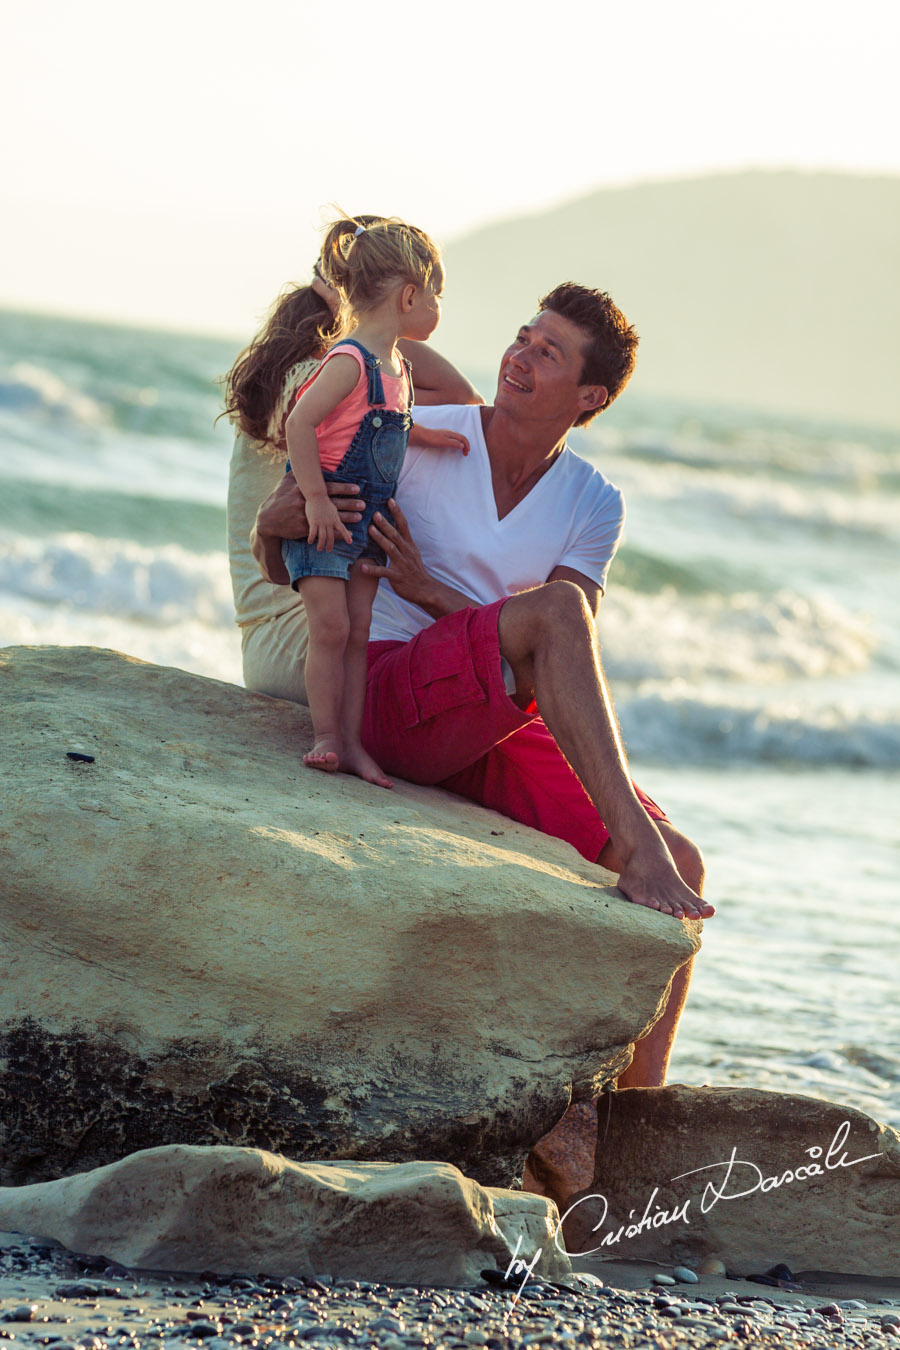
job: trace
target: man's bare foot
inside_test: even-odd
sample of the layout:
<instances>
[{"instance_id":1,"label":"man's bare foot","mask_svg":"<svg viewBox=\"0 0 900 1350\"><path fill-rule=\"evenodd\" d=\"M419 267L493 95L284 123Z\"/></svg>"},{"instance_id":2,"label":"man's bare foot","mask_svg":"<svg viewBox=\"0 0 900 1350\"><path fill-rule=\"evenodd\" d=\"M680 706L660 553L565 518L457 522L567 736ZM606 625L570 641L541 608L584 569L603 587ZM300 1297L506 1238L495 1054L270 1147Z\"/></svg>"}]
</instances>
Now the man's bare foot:
<instances>
[{"instance_id":1,"label":"man's bare foot","mask_svg":"<svg viewBox=\"0 0 900 1350\"><path fill-rule=\"evenodd\" d=\"M665 855L648 858L646 854L636 852L621 868L617 886L629 900L677 918L695 920L711 917L715 912L714 906L696 894L680 877L671 858L667 860Z\"/></svg>"},{"instance_id":2,"label":"man's bare foot","mask_svg":"<svg viewBox=\"0 0 900 1350\"><path fill-rule=\"evenodd\" d=\"M334 773L341 767L340 762L342 745L340 737L329 735L317 738L312 750L303 755L303 762L305 766L327 772Z\"/></svg>"},{"instance_id":3,"label":"man's bare foot","mask_svg":"<svg viewBox=\"0 0 900 1350\"><path fill-rule=\"evenodd\" d=\"M360 745L356 744L346 747L341 755L339 767L341 772L351 773L360 777L365 781L389 789L393 787L392 780L386 776L375 761Z\"/></svg>"}]
</instances>

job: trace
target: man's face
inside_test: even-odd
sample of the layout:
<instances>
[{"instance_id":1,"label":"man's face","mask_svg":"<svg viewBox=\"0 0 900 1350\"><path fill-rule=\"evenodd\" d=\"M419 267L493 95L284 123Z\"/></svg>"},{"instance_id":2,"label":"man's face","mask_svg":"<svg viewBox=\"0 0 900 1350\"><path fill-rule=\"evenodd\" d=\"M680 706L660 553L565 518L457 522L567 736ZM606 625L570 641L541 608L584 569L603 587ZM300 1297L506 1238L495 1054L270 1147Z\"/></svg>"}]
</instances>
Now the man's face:
<instances>
[{"instance_id":1,"label":"man's face","mask_svg":"<svg viewBox=\"0 0 900 1350\"><path fill-rule=\"evenodd\" d=\"M522 327L501 360L495 407L513 415L536 421L560 422L570 425L591 405L591 397L585 392L598 387L580 385L587 336L579 326L553 311L542 311ZM605 400L605 389L598 403L593 400L593 407Z\"/></svg>"}]
</instances>

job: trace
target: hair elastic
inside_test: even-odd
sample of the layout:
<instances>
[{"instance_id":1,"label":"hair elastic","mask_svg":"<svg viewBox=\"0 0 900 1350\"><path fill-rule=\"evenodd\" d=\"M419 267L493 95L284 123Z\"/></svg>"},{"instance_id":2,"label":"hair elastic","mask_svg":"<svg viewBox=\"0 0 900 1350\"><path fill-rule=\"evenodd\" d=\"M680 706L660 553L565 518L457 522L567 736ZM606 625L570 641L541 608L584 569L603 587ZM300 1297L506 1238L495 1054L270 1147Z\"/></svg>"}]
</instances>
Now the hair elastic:
<instances>
[{"instance_id":1,"label":"hair elastic","mask_svg":"<svg viewBox=\"0 0 900 1350\"><path fill-rule=\"evenodd\" d=\"M366 227L359 225L355 231L354 238L358 237L362 234L366 232Z\"/></svg>"}]
</instances>

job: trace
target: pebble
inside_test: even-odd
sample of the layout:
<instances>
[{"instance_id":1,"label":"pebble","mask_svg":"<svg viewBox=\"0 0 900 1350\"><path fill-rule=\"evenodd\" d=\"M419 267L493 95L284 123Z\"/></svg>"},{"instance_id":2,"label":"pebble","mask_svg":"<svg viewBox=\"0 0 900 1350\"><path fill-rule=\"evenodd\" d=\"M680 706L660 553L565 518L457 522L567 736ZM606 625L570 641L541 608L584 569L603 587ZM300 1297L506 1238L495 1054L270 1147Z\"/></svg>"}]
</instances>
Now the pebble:
<instances>
[{"instance_id":1,"label":"pebble","mask_svg":"<svg viewBox=\"0 0 900 1350\"><path fill-rule=\"evenodd\" d=\"M13 1350L180 1350L446 1350L524 1350L530 1346L567 1350L690 1350L710 1350L730 1343L748 1347L789 1345L792 1350L853 1350L864 1345L900 1344L900 1305L887 1301L842 1300L807 1309L776 1294L780 1301L725 1290L708 1296L685 1288L684 1267L676 1267L673 1275L657 1275L645 1290L628 1291L609 1288L595 1276L575 1272L557 1284L530 1282L513 1308L513 1290L485 1283L469 1289L421 1289L319 1275L314 1279L276 1279L248 1275L154 1278L103 1263L93 1264L59 1250L22 1242L22 1247L0 1249L0 1347L8 1340ZM113 1277L129 1281L125 1292L102 1281ZM12 1317L25 1312L31 1315L13 1326Z\"/></svg>"},{"instance_id":2,"label":"pebble","mask_svg":"<svg viewBox=\"0 0 900 1350\"><path fill-rule=\"evenodd\" d=\"M33 1321L35 1314L38 1310L37 1305L23 1305L15 1306L7 1312L3 1314L2 1321L9 1322L27 1323Z\"/></svg>"},{"instance_id":3,"label":"pebble","mask_svg":"<svg viewBox=\"0 0 900 1350\"><path fill-rule=\"evenodd\" d=\"M678 1282L685 1283L694 1284L699 1282L698 1275L692 1270L683 1266L677 1266L673 1268L673 1275Z\"/></svg>"}]
</instances>

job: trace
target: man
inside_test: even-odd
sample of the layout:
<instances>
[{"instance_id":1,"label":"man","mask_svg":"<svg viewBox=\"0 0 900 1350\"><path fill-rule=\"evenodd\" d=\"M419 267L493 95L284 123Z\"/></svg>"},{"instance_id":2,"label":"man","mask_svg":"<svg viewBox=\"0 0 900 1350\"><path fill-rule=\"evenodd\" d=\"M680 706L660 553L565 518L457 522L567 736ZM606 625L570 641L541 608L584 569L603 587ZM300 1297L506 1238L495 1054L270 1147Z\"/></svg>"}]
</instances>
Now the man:
<instances>
[{"instance_id":1,"label":"man","mask_svg":"<svg viewBox=\"0 0 900 1350\"><path fill-rule=\"evenodd\" d=\"M383 579L373 614L364 744L387 771L419 782L436 783L572 842L583 853L619 874L619 888L629 899L679 919L709 917L715 910L700 898L704 869L699 852L631 782L599 656L594 623L623 518L619 492L564 444L572 426L586 424L618 395L632 372L637 336L607 295L568 283L551 292L502 357L495 405L417 410L416 420L457 430L471 441L469 457L410 451L400 478L394 524L378 516L371 532L388 556L388 568L366 565ZM287 480L260 509L253 550L269 581L285 581L278 539L305 533L301 499ZM664 1015L640 1043L620 1086L662 1084L687 989L689 966L674 977Z\"/></svg>"}]
</instances>

